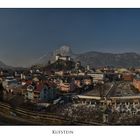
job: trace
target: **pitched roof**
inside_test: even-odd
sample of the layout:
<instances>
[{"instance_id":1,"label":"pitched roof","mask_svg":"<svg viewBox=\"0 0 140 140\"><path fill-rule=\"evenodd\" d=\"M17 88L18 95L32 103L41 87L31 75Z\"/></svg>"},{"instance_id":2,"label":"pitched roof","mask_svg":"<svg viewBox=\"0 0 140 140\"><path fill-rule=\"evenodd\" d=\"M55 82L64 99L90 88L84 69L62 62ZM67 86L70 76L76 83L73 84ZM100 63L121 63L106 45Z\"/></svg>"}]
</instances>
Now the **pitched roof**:
<instances>
[{"instance_id":1,"label":"pitched roof","mask_svg":"<svg viewBox=\"0 0 140 140\"><path fill-rule=\"evenodd\" d=\"M44 84L40 83L38 84L36 84L35 92L41 92L42 88L43 90Z\"/></svg>"}]
</instances>

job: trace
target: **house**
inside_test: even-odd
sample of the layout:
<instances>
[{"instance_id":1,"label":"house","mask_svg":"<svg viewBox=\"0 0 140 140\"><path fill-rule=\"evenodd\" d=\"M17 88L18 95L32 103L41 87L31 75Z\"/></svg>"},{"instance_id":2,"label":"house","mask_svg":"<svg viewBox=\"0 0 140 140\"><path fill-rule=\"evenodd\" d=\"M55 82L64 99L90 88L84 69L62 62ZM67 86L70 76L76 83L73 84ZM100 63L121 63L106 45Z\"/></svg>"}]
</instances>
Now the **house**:
<instances>
[{"instance_id":1,"label":"house","mask_svg":"<svg viewBox=\"0 0 140 140\"><path fill-rule=\"evenodd\" d=\"M122 75L122 79L125 81L133 81L133 74L131 73L126 72L128 73L123 73Z\"/></svg>"},{"instance_id":2,"label":"house","mask_svg":"<svg viewBox=\"0 0 140 140\"><path fill-rule=\"evenodd\" d=\"M140 78L134 78L133 81L133 86L140 91Z\"/></svg>"},{"instance_id":3,"label":"house","mask_svg":"<svg viewBox=\"0 0 140 140\"><path fill-rule=\"evenodd\" d=\"M10 88L8 87L12 85L14 87L15 85L16 87L18 83L17 80L12 77L9 77L5 79L2 83L3 87L6 89Z\"/></svg>"},{"instance_id":4,"label":"house","mask_svg":"<svg viewBox=\"0 0 140 140\"><path fill-rule=\"evenodd\" d=\"M59 87L59 90L62 92L66 92L69 93L67 92L72 92L76 89L75 88L74 84L68 83L61 83Z\"/></svg>"},{"instance_id":5,"label":"house","mask_svg":"<svg viewBox=\"0 0 140 140\"><path fill-rule=\"evenodd\" d=\"M91 76L93 80L93 83L100 83L104 82L105 78L105 74L103 73L91 73L87 75L90 76Z\"/></svg>"},{"instance_id":6,"label":"house","mask_svg":"<svg viewBox=\"0 0 140 140\"><path fill-rule=\"evenodd\" d=\"M51 85L49 85L45 83L38 83L34 85L29 85L27 88L27 92L25 96L25 99L30 100L30 101L35 103L42 102L51 101L55 99L58 92L58 91L56 87L57 86Z\"/></svg>"},{"instance_id":7,"label":"house","mask_svg":"<svg viewBox=\"0 0 140 140\"><path fill-rule=\"evenodd\" d=\"M92 85L92 81L93 82L91 77L84 77L83 82L84 85Z\"/></svg>"},{"instance_id":8,"label":"house","mask_svg":"<svg viewBox=\"0 0 140 140\"><path fill-rule=\"evenodd\" d=\"M75 83L76 87L81 88L83 84L82 82L82 78L80 77L76 77L74 81L74 85Z\"/></svg>"},{"instance_id":9,"label":"house","mask_svg":"<svg viewBox=\"0 0 140 140\"><path fill-rule=\"evenodd\" d=\"M84 76L85 74L85 72L80 72L79 71L78 76Z\"/></svg>"},{"instance_id":10,"label":"house","mask_svg":"<svg viewBox=\"0 0 140 140\"><path fill-rule=\"evenodd\" d=\"M81 62L79 61L78 60L75 64L75 69L79 69L81 66Z\"/></svg>"},{"instance_id":11,"label":"house","mask_svg":"<svg viewBox=\"0 0 140 140\"><path fill-rule=\"evenodd\" d=\"M31 101L35 100L34 99L34 88L36 88L32 85L28 85L27 88L27 93L25 95L25 99L27 99Z\"/></svg>"},{"instance_id":12,"label":"house","mask_svg":"<svg viewBox=\"0 0 140 140\"><path fill-rule=\"evenodd\" d=\"M64 75L64 71L56 71L55 74L57 76L63 76Z\"/></svg>"},{"instance_id":13,"label":"house","mask_svg":"<svg viewBox=\"0 0 140 140\"><path fill-rule=\"evenodd\" d=\"M44 86L40 91L40 100L43 101L51 101L55 99L58 92L57 88L55 86L51 86L45 85ZM36 91L35 90L35 92L36 92Z\"/></svg>"},{"instance_id":14,"label":"house","mask_svg":"<svg viewBox=\"0 0 140 140\"><path fill-rule=\"evenodd\" d=\"M74 85L74 81L69 79L70 80L66 79L68 80L61 80L61 81L58 87L60 88L58 89L62 92L67 92L65 93L72 92L76 89L75 83Z\"/></svg>"},{"instance_id":15,"label":"house","mask_svg":"<svg viewBox=\"0 0 140 140\"><path fill-rule=\"evenodd\" d=\"M129 70L125 68L119 68L117 69L118 73L125 73L129 72Z\"/></svg>"},{"instance_id":16,"label":"house","mask_svg":"<svg viewBox=\"0 0 140 140\"><path fill-rule=\"evenodd\" d=\"M38 77L34 77L33 80L35 82L39 82L40 81Z\"/></svg>"}]
</instances>

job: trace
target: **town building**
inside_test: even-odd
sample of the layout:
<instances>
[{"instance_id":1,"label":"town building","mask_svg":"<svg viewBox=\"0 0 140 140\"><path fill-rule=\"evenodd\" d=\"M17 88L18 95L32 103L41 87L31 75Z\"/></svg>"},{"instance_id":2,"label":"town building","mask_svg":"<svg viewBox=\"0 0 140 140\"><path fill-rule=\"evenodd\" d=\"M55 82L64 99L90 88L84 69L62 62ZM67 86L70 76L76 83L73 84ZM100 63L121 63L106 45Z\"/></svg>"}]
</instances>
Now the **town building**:
<instances>
[{"instance_id":1,"label":"town building","mask_svg":"<svg viewBox=\"0 0 140 140\"><path fill-rule=\"evenodd\" d=\"M73 83L75 82L71 82L65 81L67 82L63 81L65 82L62 81L59 85L59 90L62 92L67 92L65 93L73 92L74 92L74 91L76 88L75 84Z\"/></svg>"},{"instance_id":2,"label":"town building","mask_svg":"<svg viewBox=\"0 0 140 140\"><path fill-rule=\"evenodd\" d=\"M105 79L105 74L103 73L89 73L88 76L91 76L93 80L93 83L103 83Z\"/></svg>"},{"instance_id":3,"label":"town building","mask_svg":"<svg viewBox=\"0 0 140 140\"><path fill-rule=\"evenodd\" d=\"M55 58L56 61L60 60L67 61L71 61L71 57L69 56L63 56L59 54L57 54Z\"/></svg>"},{"instance_id":4,"label":"town building","mask_svg":"<svg viewBox=\"0 0 140 140\"><path fill-rule=\"evenodd\" d=\"M32 84L27 86L27 93L25 95L25 100L30 100L30 101L35 103L42 102L46 102L50 101L49 102L55 99L58 92L57 88L55 87L57 86L51 85L50 85L42 83L39 83L35 84L34 85Z\"/></svg>"},{"instance_id":5,"label":"town building","mask_svg":"<svg viewBox=\"0 0 140 140\"><path fill-rule=\"evenodd\" d=\"M93 81L91 77L84 77L83 80L83 84L86 85L92 85Z\"/></svg>"},{"instance_id":6,"label":"town building","mask_svg":"<svg viewBox=\"0 0 140 140\"><path fill-rule=\"evenodd\" d=\"M79 69L81 66L81 62L79 61L78 60L75 64L75 69Z\"/></svg>"},{"instance_id":7,"label":"town building","mask_svg":"<svg viewBox=\"0 0 140 140\"><path fill-rule=\"evenodd\" d=\"M122 73L122 79L125 81L133 81L133 75L134 74L130 73L126 72L128 73Z\"/></svg>"},{"instance_id":8,"label":"town building","mask_svg":"<svg viewBox=\"0 0 140 140\"><path fill-rule=\"evenodd\" d=\"M133 86L140 91L140 78L134 78L133 81Z\"/></svg>"}]
</instances>

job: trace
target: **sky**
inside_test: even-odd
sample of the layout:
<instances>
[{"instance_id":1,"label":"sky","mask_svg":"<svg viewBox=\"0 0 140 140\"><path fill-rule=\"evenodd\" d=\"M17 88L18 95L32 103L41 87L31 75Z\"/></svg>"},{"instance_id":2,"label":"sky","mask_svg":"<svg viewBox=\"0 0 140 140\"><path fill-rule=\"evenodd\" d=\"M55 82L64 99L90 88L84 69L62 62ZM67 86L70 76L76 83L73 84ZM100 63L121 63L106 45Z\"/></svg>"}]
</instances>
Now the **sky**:
<instances>
[{"instance_id":1,"label":"sky","mask_svg":"<svg viewBox=\"0 0 140 140\"><path fill-rule=\"evenodd\" d=\"M90 51L95 51L116 53L131 52L135 52L140 53L140 9L0 9L0 60L4 62L5 64L13 66L27 66L35 62L39 58L52 51L60 47L65 44L70 45L74 53L80 53Z\"/></svg>"}]
</instances>

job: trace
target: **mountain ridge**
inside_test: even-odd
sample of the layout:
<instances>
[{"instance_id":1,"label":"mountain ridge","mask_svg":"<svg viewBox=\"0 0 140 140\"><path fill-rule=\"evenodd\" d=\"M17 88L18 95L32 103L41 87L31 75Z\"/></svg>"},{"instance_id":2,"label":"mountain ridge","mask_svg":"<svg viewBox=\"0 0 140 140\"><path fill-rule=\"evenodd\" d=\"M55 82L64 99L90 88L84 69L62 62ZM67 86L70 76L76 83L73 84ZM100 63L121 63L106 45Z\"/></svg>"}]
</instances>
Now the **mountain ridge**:
<instances>
[{"instance_id":1,"label":"mountain ridge","mask_svg":"<svg viewBox=\"0 0 140 140\"><path fill-rule=\"evenodd\" d=\"M138 54L134 52L118 53L110 53L98 52L92 51L90 52L86 52L81 54L77 56L76 61L81 61L81 62L84 66L87 65L88 65L92 67L110 66L119 67L139 67L140 65L140 54Z\"/></svg>"},{"instance_id":2,"label":"mountain ridge","mask_svg":"<svg viewBox=\"0 0 140 140\"><path fill-rule=\"evenodd\" d=\"M46 64L50 59L53 63L55 60L55 55L59 54L68 56L67 55L71 56L74 60L75 61L81 61L81 64L84 66L89 65L91 67L99 67L106 66L123 67L140 67L140 54L139 54L135 52L114 53L108 52L90 51L77 54L73 53L73 52L70 46L64 45L59 48L58 48L52 52L47 54L43 57L42 58L38 63L47 65Z\"/></svg>"}]
</instances>

